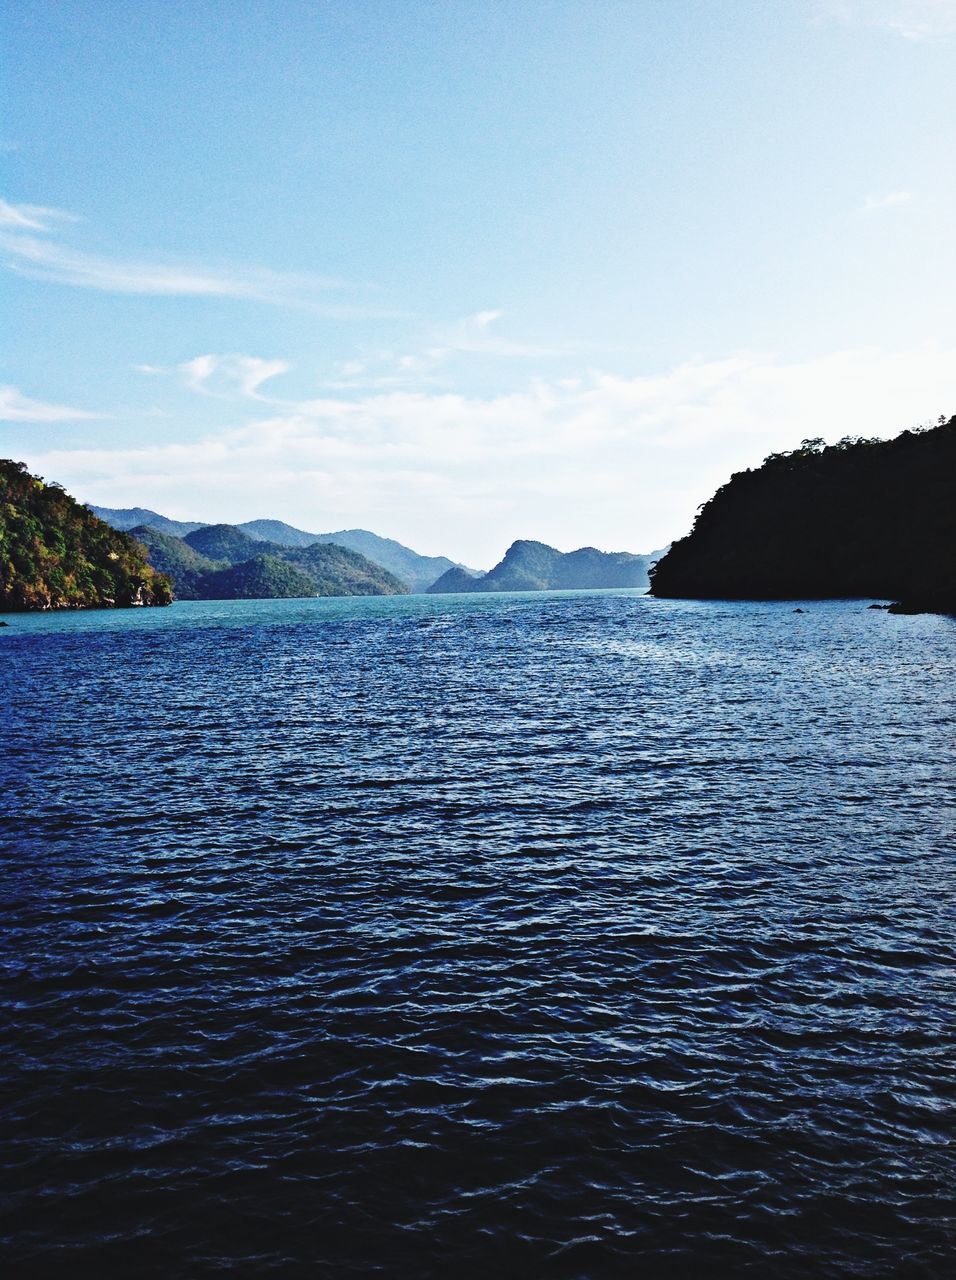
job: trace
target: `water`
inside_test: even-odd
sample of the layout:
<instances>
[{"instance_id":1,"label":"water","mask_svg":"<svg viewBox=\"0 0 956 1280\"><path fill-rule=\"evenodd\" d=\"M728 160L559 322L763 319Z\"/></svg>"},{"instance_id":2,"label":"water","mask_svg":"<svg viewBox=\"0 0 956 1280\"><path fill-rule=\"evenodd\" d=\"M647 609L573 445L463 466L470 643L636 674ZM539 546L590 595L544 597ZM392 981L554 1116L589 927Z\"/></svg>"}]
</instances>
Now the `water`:
<instances>
[{"instance_id":1,"label":"water","mask_svg":"<svg viewBox=\"0 0 956 1280\"><path fill-rule=\"evenodd\" d=\"M954 1269L956 1003L953 898L956 838L956 621L886 616L855 602L745 605L660 602L623 593L178 604L167 610L16 617L0 636L3 687L2 1126L0 1233L10 1276L590 1277L945 1277Z\"/></svg>"}]
</instances>

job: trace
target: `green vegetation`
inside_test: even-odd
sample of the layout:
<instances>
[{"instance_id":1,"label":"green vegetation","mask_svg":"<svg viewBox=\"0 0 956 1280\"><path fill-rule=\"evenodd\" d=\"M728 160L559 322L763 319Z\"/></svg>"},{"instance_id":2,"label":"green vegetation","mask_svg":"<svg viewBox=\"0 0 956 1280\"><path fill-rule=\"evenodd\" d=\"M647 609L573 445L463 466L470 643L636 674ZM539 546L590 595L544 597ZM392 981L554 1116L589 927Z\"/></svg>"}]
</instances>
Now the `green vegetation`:
<instances>
[{"instance_id":1,"label":"green vegetation","mask_svg":"<svg viewBox=\"0 0 956 1280\"><path fill-rule=\"evenodd\" d=\"M288 562L266 553L238 564L203 575L200 598L217 599L263 599L305 597L318 595L313 578Z\"/></svg>"},{"instance_id":2,"label":"green vegetation","mask_svg":"<svg viewBox=\"0 0 956 1280\"><path fill-rule=\"evenodd\" d=\"M227 566L225 562L213 560L196 551L179 537L161 531L149 524L130 529L130 535L144 547L150 562L157 571L169 577L174 585L175 594L178 599L203 599L203 582L206 575Z\"/></svg>"},{"instance_id":3,"label":"green vegetation","mask_svg":"<svg viewBox=\"0 0 956 1280\"><path fill-rule=\"evenodd\" d=\"M405 582L366 557L345 547L329 543L317 543L305 548L282 548L287 559L313 578L316 588L314 595L380 595L409 594L409 587Z\"/></svg>"},{"instance_id":4,"label":"green vegetation","mask_svg":"<svg viewBox=\"0 0 956 1280\"><path fill-rule=\"evenodd\" d=\"M127 534L111 528L54 483L48 484L30 474L23 463L0 460L0 610L11 611L169 604L172 597L170 582L148 563L143 548Z\"/></svg>"},{"instance_id":5,"label":"green vegetation","mask_svg":"<svg viewBox=\"0 0 956 1280\"><path fill-rule=\"evenodd\" d=\"M211 560L237 564L272 549L272 544L264 543L249 536L236 527L225 524L216 524L201 527L185 535L182 539L188 547Z\"/></svg>"},{"instance_id":6,"label":"green vegetation","mask_svg":"<svg viewBox=\"0 0 956 1280\"><path fill-rule=\"evenodd\" d=\"M624 553L605 553L589 547L564 554L540 542L520 540L513 543L500 563L485 575L473 577L458 568L451 569L429 588L429 593L590 589L617 587L647 587L648 569L653 557Z\"/></svg>"},{"instance_id":7,"label":"green vegetation","mask_svg":"<svg viewBox=\"0 0 956 1280\"><path fill-rule=\"evenodd\" d=\"M770 455L759 469L737 473L702 507L691 533L676 543L652 572L652 595L666 597L773 599L840 597L900 598L908 610L952 608L956 595L956 416L929 429L904 432L890 442L848 437L829 448L820 439L808 439L794 452Z\"/></svg>"}]
</instances>

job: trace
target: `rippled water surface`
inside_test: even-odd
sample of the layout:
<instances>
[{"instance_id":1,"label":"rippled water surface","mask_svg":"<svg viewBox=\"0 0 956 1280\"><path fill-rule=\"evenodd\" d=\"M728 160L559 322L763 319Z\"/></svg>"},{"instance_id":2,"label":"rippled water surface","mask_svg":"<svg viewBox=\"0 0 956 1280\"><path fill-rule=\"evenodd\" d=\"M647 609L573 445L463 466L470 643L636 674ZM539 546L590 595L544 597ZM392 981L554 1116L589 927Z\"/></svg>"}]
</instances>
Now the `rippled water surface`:
<instances>
[{"instance_id":1,"label":"rippled water surface","mask_svg":"<svg viewBox=\"0 0 956 1280\"><path fill-rule=\"evenodd\" d=\"M953 888L956 839L956 621L938 617L893 618L856 602L745 605L656 601L628 593L178 604L170 609L14 618L1 634L3 839L0 1238L8 1275L31 1276L589 1277L942 1277L954 1274L956 1031Z\"/></svg>"}]
</instances>

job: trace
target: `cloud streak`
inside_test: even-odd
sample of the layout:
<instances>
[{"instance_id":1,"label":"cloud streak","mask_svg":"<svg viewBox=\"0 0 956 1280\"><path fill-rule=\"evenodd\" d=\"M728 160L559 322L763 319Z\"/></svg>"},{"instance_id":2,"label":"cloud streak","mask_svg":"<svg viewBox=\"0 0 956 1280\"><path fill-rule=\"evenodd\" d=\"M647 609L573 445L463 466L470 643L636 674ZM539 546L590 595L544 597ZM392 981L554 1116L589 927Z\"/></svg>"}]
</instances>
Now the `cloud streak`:
<instances>
[{"instance_id":1,"label":"cloud streak","mask_svg":"<svg viewBox=\"0 0 956 1280\"><path fill-rule=\"evenodd\" d=\"M912 202L913 196L911 192L904 190L897 190L881 196L868 196L861 207L860 212L868 214L884 209Z\"/></svg>"},{"instance_id":2,"label":"cloud streak","mask_svg":"<svg viewBox=\"0 0 956 1280\"><path fill-rule=\"evenodd\" d=\"M53 423L75 420L101 418L105 415L60 405L50 404L26 397L15 387L3 384L0 388L0 421Z\"/></svg>"},{"instance_id":3,"label":"cloud streak","mask_svg":"<svg viewBox=\"0 0 956 1280\"><path fill-rule=\"evenodd\" d=\"M64 211L53 208L28 204L13 204L0 197L0 228L12 228L17 230L48 231L54 228L50 225L59 222L74 222L79 220L74 216Z\"/></svg>"},{"instance_id":4,"label":"cloud streak","mask_svg":"<svg viewBox=\"0 0 956 1280\"><path fill-rule=\"evenodd\" d=\"M505 314L499 309L485 309L466 316L426 334L418 348L410 351L379 350L364 352L361 358L344 361L338 367L338 377L324 383L327 390L360 390L401 388L441 384L452 362L458 358L521 360L529 359L548 360L579 354L579 349L568 345L558 348L518 341L501 336L492 329Z\"/></svg>"},{"instance_id":5,"label":"cloud streak","mask_svg":"<svg viewBox=\"0 0 956 1280\"><path fill-rule=\"evenodd\" d=\"M956 33L956 0L818 0L815 9L817 19L826 22L834 22L850 28L878 28L894 33L911 42L920 42L944 39Z\"/></svg>"},{"instance_id":6,"label":"cloud streak","mask_svg":"<svg viewBox=\"0 0 956 1280\"><path fill-rule=\"evenodd\" d=\"M406 313L369 304L329 300L324 294L346 291L354 287L339 279L317 275L278 272L256 266L224 270L166 261L122 258L90 253L73 247L52 235L58 222L78 220L62 211L34 205L16 205L0 200L0 244L7 256L7 268L30 278L110 293L167 297L228 298L303 309L335 318L398 318Z\"/></svg>"}]
</instances>

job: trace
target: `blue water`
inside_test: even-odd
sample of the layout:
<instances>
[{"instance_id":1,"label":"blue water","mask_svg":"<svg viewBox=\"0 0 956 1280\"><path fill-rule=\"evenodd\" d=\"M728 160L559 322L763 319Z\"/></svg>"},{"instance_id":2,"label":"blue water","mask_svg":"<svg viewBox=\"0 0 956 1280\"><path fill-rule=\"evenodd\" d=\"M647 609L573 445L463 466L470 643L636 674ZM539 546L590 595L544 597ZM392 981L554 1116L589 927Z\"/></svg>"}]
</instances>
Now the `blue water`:
<instances>
[{"instance_id":1,"label":"blue water","mask_svg":"<svg viewBox=\"0 0 956 1280\"><path fill-rule=\"evenodd\" d=\"M3 830L0 1237L7 1275L73 1277L588 1277L942 1277L954 1274L956 1047L956 621L942 617L892 617L852 601L794 605L670 602L622 593L175 604L172 609L15 617L0 635Z\"/></svg>"}]
</instances>

